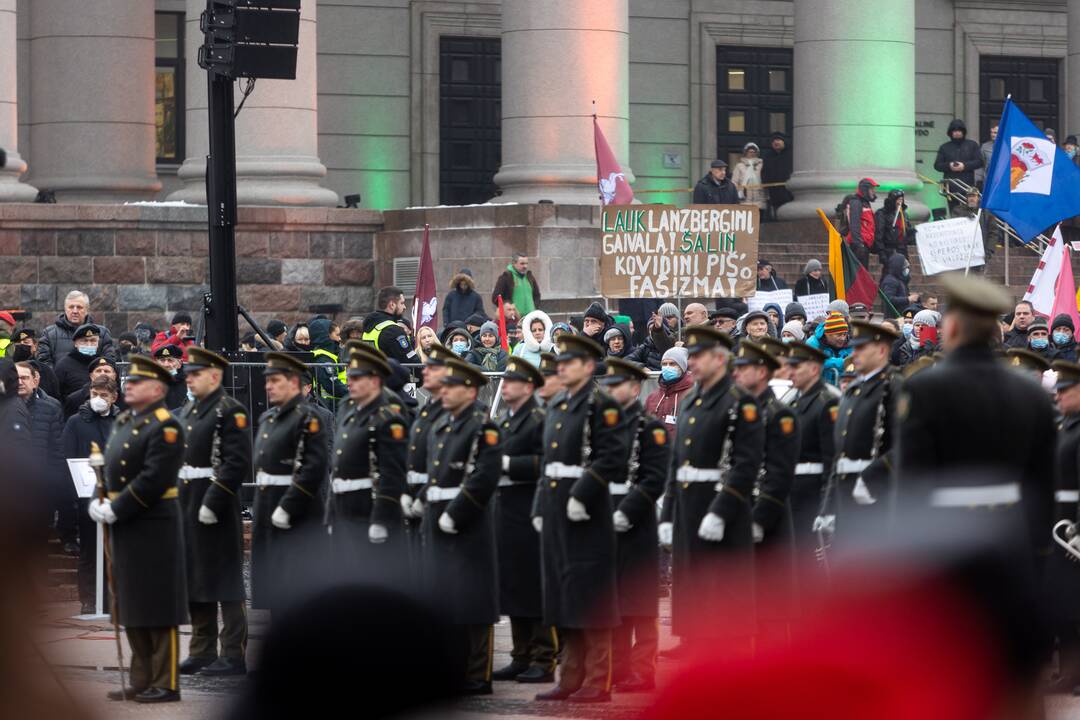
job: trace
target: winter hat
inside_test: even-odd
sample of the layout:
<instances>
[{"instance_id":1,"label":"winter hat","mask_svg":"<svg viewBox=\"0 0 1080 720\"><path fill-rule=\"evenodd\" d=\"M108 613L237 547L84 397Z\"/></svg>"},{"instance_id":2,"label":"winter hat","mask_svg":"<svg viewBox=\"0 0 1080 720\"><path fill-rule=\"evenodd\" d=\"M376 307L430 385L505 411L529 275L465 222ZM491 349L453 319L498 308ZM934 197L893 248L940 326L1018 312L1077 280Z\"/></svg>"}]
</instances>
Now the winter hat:
<instances>
[{"instance_id":1,"label":"winter hat","mask_svg":"<svg viewBox=\"0 0 1080 720\"><path fill-rule=\"evenodd\" d=\"M784 310L783 315L784 319L790 319L794 317L801 317L804 321L808 319L807 314L802 304L797 302L793 302L788 304Z\"/></svg>"},{"instance_id":2,"label":"winter hat","mask_svg":"<svg viewBox=\"0 0 1080 720\"><path fill-rule=\"evenodd\" d=\"M846 319L843 314L838 311L831 311L824 323L824 334L827 335L849 333L849 327Z\"/></svg>"},{"instance_id":3,"label":"winter hat","mask_svg":"<svg viewBox=\"0 0 1080 720\"><path fill-rule=\"evenodd\" d=\"M809 274L810 272L821 271L823 268L822 263L817 259L811 259L807 261L804 267L803 274Z\"/></svg>"},{"instance_id":4,"label":"winter hat","mask_svg":"<svg viewBox=\"0 0 1080 720\"><path fill-rule=\"evenodd\" d=\"M192 324L192 318L190 314L186 312L176 312L172 318L171 325L175 325L181 323Z\"/></svg>"},{"instance_id":5,"label":"winter hat","mask_svg":"<svg viewBox=\"0 0 1080 720\"><path fill-rule=\"evenodd\" d=\"M1053 330L1059 327L1067 327L1071 332L1075 332L1074 323L1069 315L1063 313L1056 316L1053 320L1051 328Z\"/></svg>"},{"instance_id":6,"label":"winter hat","mask_svg":"<svg viewBox=\"0 0 1080 720\"><path fill-rule=\"evenodd\" d=\"M674 362L680 367L683 372L686 372L688 363L688 351L683 347L672 347L663 353L662 360L669 360Z\"/></svg>"},{"instance_id":7,"label":"winter hat","mask_svg":"<svg viewBox=\"0 0 1080 720\"><path fill-rule=\"evenodd\" d=\"M470 268L464 267L459 269L458 274L462 274L472 278L473 274Z\"/></svg>"},{"instance_id":8,"label":"winter hat","mask_svg":"<svg viewBox=\"0 0 1080 720\"><path fill-rule=\"evenodd\" d=\"M756 143L752 142L748 142L743 146L743 150L744 154L748 149L753 149L760 152L760 148Z\"/></svg>"},{"instance_id":9,"label":"winter hat","mask_svg":"<svg viewBox=\"0 0 1080 720\"><path fill-rule=\"evenodd\" d=\"M923 309L914 315L913 322L915 323L935 327L937 326L939 317L936 311Z\"/></svg>"},{"instance_id":10,"label":"winter hat","mask_svg":"<svg viewBox=\"0 0 1080 720\"><path fill-rule=\"evenodd\" d=\"M658 314L663 317L677 317L679 313L677 306L671 303L663 303L658 310Z\"/></svg>"},{"instance_id":11,"label":"winter hat","mask_svg":"<svg viewBox=\"0 0 1080 720\"><path fill-rule=\"evenodd\" d=\"M838 312L845 317L848 317L850 312L848 302L838 299L831 302L827 307L827 313Z\"/></svg>"},{"instance_id":12,"label":"winter hat","mask_svg":"<svg viewBox=\"0 0 1080 720\"><path fill-rule=\"evenodd\" d=\"M287 331L287 327L284 322L278 319L271 319L267 325L267 332L271 337L275 337Z\"/></svg>"},{"instance_id":13,"label":"winter hat","mask_svg":"<svg viewBox=\"0 0 1080 720\"><path fill-rule=\"evenodd\" d=\"M492 321L487 321L482 324L478 334L482 335L486 333L490 333L498 337L499 335L499 330L497 325Z\"/></svg>"},{"instance_id":14,"label":"winter hat","mask_svg":"<svg viewBox=\"0 0 1080 720\"><path fill-rule=\"evenodd\" d=\"M1043 317L1035 317L1028 326L1028 331L1029 333L1035 330L1042 330L1049 331L1049 326L1046 319Z\"/></svg>"},{"instance_id":15,"label":"winter hat","mask_svg":"<svg viewBox=\"0 0 1080 720\"><path fill-rule=\"evenodd\" d=\"M468 317L465 321L466 325L472 325L481 326L489 319L480 313L474 313Z\"/></svg>"},{"instance_id":16,"label":"winter hat","mask_svg":"<svg viewBox=\"0 0 1080 720\"><path fill-rule=\"evenodd\" d=\"M584 318L590 318L598 320L606 324L609 320L609 316L600 303L594 302L589 305L584 314Z\"/></svg>"},{"instance_id":17,"label":"winter hat","mask_svg":"<svg viewBox=\"0 0 1080 720\"><path fill-rule=\"evenodd\" d=\"M622 333L617 327L612 327L605 332L603 336L603 340L605 344L613 338L618 337L622 337Z\"/></svg>"},{"instance_id":18,"label":"winter hat","mask_svg":"<svg viewBox=\"0 0 1080 720\"><path fill-rule=\"evenodd\" d=\"M803 323L799 321L789 321L782 327L782 333L786 332L794 337L797 341L801 341L805 339L805 334L803 330Z\"/></svg>"}]
</instances>

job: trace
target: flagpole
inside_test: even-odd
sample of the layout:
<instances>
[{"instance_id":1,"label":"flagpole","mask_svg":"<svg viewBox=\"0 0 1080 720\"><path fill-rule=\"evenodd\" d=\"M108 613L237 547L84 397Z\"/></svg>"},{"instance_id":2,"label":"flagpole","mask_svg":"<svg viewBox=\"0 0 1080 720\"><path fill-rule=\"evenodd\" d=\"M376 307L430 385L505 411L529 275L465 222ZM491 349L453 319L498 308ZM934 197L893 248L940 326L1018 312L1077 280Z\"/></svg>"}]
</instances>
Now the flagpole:
<instances>
[{"instance_id":1,"label":"flagpole","mask_svg":"<svg viewBox=\"0 0 1080 720\"><path fill-rule=\"evenodd\" d=\"M971 263L973 258L976 239L976 234L980 226L980 223L982 208L980 207L977 212L974 228L972 232L972 236L965 268L965 277L969 274Z\"/></svg>"}]
</instances>

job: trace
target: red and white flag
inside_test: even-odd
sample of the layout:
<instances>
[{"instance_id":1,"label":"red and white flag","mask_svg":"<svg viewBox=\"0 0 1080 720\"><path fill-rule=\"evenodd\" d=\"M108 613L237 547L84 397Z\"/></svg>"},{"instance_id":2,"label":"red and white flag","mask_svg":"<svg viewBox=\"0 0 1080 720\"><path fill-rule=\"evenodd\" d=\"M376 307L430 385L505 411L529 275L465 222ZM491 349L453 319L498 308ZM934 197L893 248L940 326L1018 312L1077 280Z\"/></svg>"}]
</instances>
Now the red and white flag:
<instances>
[{"instance_id":1,"label":"red and white flag","mask_svg":"<svg viewBox=\"0 0 1080 720\"><path fill-rule=\"evenodd\" d=\"M1077 307L1077 291L1071 264L1071 252L1068 246L1065 246L1057 284L1054 303L1050 315L1051 320L1060 314L1064 314L1071 318L1074 327L1080 327L1080 314Z\"/></svg>"},{"instance_id":2,"label":"red and white flag","mask_svg":"<svg viewBox=\"0 0 1080 720\"><path fill-rule=\"evenodd\" d=\"M1064 254L1064 243L1059 226L1053 234L1034 273L1023 299L1031 302L1035 312L1045 316L1051 316L1054 307L1058 278L1061 271Z\"/></svg>"},{"instance_id":3,"label":"red and white flag","mask_svg":"<svg viewBox=\"0 0 1080 720\"><path fill-rule=\"evenodd\" d=\"M615 156L599 126L597 116L593 114L594 128L594 141L597 166L597 174L598 188L602 205L618 205L631 204L634 199L634 194Z\"/></svg>"},{"instance_id":4,"label":"red and white flag","mask_svg":"<svg viewBox=\"0 0 1080 720\"><path fill-rule=\"evenodd\" d=\"M414 333L422 326L426 326L437 331L437 307L438 303L437 290L429 242L429 226L425 224L422 249L414 296L412 315Z\"/></svg>"}]
</instances>

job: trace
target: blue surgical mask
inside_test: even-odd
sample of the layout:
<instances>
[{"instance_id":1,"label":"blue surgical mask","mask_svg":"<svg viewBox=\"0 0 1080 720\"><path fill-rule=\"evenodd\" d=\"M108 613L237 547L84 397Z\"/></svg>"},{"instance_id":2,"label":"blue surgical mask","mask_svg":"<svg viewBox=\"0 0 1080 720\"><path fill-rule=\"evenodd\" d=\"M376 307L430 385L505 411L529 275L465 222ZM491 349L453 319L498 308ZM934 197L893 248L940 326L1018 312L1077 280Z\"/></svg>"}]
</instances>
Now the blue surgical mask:
<instances>
[{"instance_id":1,"label":"blue surgical mask","mask_svg":"<svg viewBox=\"0 0 1080 720\"><path fill-rule=\"evenodd\" d=\"M667 382L672 382L681 377L682 373L678 368L666 367L661 368L661 379Z\"/></svg>"},{"instance_id":2,"label":"blue surgical mask","mask_svg":"<svg viewBox=\"0 0 1080 720\"><path fill-rule=\"evenodd\" d=\"M909 339L910 344L913 349L918 349L920 346L920 340L912 335Z\"/></svg>"},{"instance_id":3,"label":"blue surgical mask","mask_svg":"<svg viewBox=\"0 0 1080 720\"><path fill-rule=\"evenodd\" d=\"M1059 346L1064 345L1071 341L1072 337L1070 334L1057 332L1053 334L1053 342Z\"/></svg>"},{"instance_id":4,"label":"blue surgical mask","mask_svg":"<svg viewBox=\"0 0 1080 720\"><path fill-rule=\"evenodd\" d=\"M168 371L170 375L171 376L175 378L178 374L178 370L177 368L173 368Z\"/></svg>"},{"instance_id":5,"label":"blue surgical mask","mask_svg":"<svg viewBox=\"0 0 1080 720\"><path fill-rule=\"evenodd\" d=\"M906 268L902 271L902 275L905 279L910 277L910 268Z\"/></svg>"},{"instance_id":6,"label":"blue surgical mask","mask_svg":"<svg viewBox=\"0 0 1080 720\"><path fill-rule=\"evenodd\" d=\"M97 354L97 346L78 346L78 351L82 354L88 356L93 356Z\"/></svg>"},{"instance_id":7,"label":"blue surgical mask","mask_svg":"<svg viewBox=\"0 0 1080 720\"><path fill-rule=\"evenodd\" d=\"M795 338L791 336L785 336L781 337L781 342L784 343L789 343L794 342Z\"/></svg>"},{"instance_id":8,"label":"blue surgical mask","mask_svg":"<svg viewBox=\"0 0 1080 720\"><path fill-rule=\"evenodd\" d=\"M1030 345L1032 349L1040 350L1047 349L1049 342L1048 338L1032 338L1030 341Z\"/></svg>"},{"instance_id":9,"label":"blue surgical mask","mask_svg":"<svg viewBox=\"0 0 1080 720\"><path fill-rule=\"evenodd\" d=\"M1074 158L1077 152L1075 148L1071 149L1066 149L1065 152L1070 159Z\"/></svg>"},{"instance_id":10,"label":"blue surgical mask","mask_svg":"<svg viewBox=\"0 0 1080 720\"><path fill-rule=\"evenodd\" d=\"M453 342L451 348L456 354L460 355L468 350L468 343L463 341L459 341L457 342Z\"/></svg>"},{"instance_id":11,"label":"blue surgical mask","mask_svg":"<svg viewBox=\"0 0 1080 720\"><path fill-rule=\"evenodd\" d=\"M901 329L904 337L911 337L913 330L913 324L904 324Z\"/></svg>"}]
</instances>

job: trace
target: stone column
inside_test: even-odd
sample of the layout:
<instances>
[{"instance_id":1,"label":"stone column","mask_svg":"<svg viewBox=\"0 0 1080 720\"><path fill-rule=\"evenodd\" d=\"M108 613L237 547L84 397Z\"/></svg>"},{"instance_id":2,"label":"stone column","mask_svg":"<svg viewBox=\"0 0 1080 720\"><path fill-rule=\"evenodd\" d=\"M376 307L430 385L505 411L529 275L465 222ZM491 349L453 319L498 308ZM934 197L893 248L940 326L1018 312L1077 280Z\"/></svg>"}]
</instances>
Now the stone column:
<instances>
[{"instance_id":1,"label":"stone column","mask_svg":"<svg viewBox=\"0 0 1080 720\"><path fill-rule=\"evenodd\" d=\"M32 180L38 188L55 190L59 201L98 203L147 198L161 189L155 166L154 32L154 4L145 0L95 0L91 3L74 3L69 0L33 0L31 6L31 145L33 149Z\"/></svg>"},{"instance_id":2,"label":"stone column","mask_svg":"<svg viewBox=\"0 0 1080 720\"><path fill-rule=\"evenodd\" d=\"M0 76L0 147L6 151L6 163L0 171L0 202L32 202L38 193L35 188L19 182L19 178L27 169L27 164L19 155L17 144L18 124L17 87L16 0L0 0L0 66L6 69Z\"/></svg>"},{"instance_id":3,"label":"stone column","mask_svg":"<svg viewBox=\"0 0 1080 720\"><path fill-rule=\"evenodd\" d=\"M601 127L628 179L634 180L629 165L629 35L628 0L502 0L502 166L494 179L504 192L497 200L531 203L544 199L560 204L598 204L592 121L594 99Z\"/></svg>"},{"instance_id":4,"label":"stone column","mask_svg":"<svg viewBox=\"0 0 1080 720\"><path fill-rule=\"evenodd\" d=\"M316 49L316 2L305 0L302 4L296 80L257 80L253 91L236 120L237 198L240 205L335 206L339 200L336 193L319 185L327 172L318 155ZM205 158L208 152L207 73L197 65L198 49L204 42L199 27L200 14L206 7L206 0L187 0L185 21L186 89L186 158L177 175L186 185L167 198L205 204ZM244 80L236 84L236 103L240 102Z\"/></svg>"},{"instance_id":5,"label":"stone column","mask_svg":"<svg viewBox=\"0 0 1080 720\"><path fill-rule=\"evenodd\" d=\"M915 103L915 41L914 0L898 0L888 3L867 3L860 0L799 0L795 6L794 79L794 173L788 185L796 199L779 210L784 219L813 217L818 207L830 214L844 195L853 192L860 178L871 177L880 184L879 195L898 187L910 193L922 187L915 173L914 107ZM909 196L908 203L913 215L925 216L926 208Z\"/></svg>"},{"instance_id":6,"label":"stone column","mask_svg":"<svg viewBox=\"0 0 1080 720\"><path fill-rule=\"evenodd\" d=\"M1065 133L1059 130L1059 134L1074 134L1080 132L1080 0L1068 0L1067 7L1067 20L1068 42L1066 67L1067 97L1067 112Z\"/></svg>"}]
</instances>

